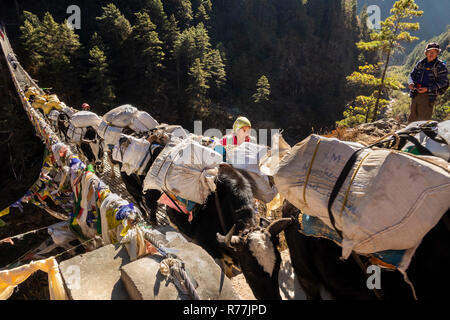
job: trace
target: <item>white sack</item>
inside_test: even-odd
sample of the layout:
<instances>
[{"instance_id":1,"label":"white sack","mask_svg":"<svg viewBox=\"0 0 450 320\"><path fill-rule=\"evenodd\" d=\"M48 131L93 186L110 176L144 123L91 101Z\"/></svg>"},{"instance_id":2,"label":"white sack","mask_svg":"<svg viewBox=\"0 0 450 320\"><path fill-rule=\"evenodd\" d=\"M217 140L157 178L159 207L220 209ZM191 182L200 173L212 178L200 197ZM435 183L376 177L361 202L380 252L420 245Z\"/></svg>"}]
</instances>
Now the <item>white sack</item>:
<instances>
[{"instance_id":1,"label":"white sack","mask_svg":"<svg viewBox=\"0 0 450 320\"><path fill-rule=\"evenodd\" d=\"M153 129L160 124L152 117L146 112L142 111L137 111L134 115L129 125L130 129L131 129L136 132L146 132Z\"/></svg>"},{"instance_id":2,"label":"white sack","mask_svg":"<svg viewBox=\"0 0 450 320\"><path fill-rule=\"evenodd\" d=\"M88 127L90 126L96 128L100 124L101 120L101 118L96 114L92 112L88 111L79 111L71 116L70 120L71 124L78 128L83 127Z\"/></svg>"},{"instance_id":3,"label":"white sack","mask_svg":"<svg viewBox=\"0 0 450 320\"><path fill-rule=\"evenodd\" d=\"M68 128L67 135L71 141L71 142L76 143L82 142L81 141L84 136L86 132L86 128L80 128L74 127L71 123Z\"/></svg>"},{"instance_id":4,"label":"white sack","mask_svg":"<svg viewBox=\"0 0 450 320\"><path fill-rule=\"evenodd\" d=\"M112 152L112 158L114 161L118 161L118 162L122 163L123 159L123 155L124 151L119 144L115 144L113 149Z\"/></svg>"},{"instance_id":5,"label":"white sack","mask_svg":"<svg viewBox=\"0 0 450 320\"><path fill-rule=\"evenodd\" d=\"M126 172L129 175L133 173L138 173L139 169L143 167L147 164L150 159L149 148L150 144L145 138L138 139L132 136L127 136L130 142L125 151L123 155L122 166L122 171Z\"/></svg>"},{"instance_id":6,"label":"white sack","mask_svg":"<svg viewBox=\"0 0 450 320\"><path fill-rule=\"evenodd\" d=\"M448 146L450 146L450 120L448 120L446 121L440 122L438 125L438 131L440 136L447 142Z\"/></svg>"},{"instance_id":7,"label":"white sack","mask_svg":"<svg viewBox=\"0 0 450 320\"><path fill-rule=\"evenodd\" d=\"M277 192L276 187L271 187L267 175L262 173L259 167L259 161L268 153L268 147L249 142L245 142L233 149L229 149L226 154L227 162L231 164L235 168L247 172L248 177L251 181L253 194L255 198L264 202L268 203L276 196Z\"/></svg>"},{"instance_id":8,"label":"white sack","mask_svg":"<svg viewBox=\"0 0 450 320\"><path fill-rule=\"evenodd\" d=\"M418 140L421 145L423 146L435 156L443 159L446 161L450 161L450 119L439 123L435 122L430 123L429 121L418 121L410 123L407 127L401 130L396 133L407 132L415 129L420 131L420 127L424 126L434 130L437 135L438 141L440 137L445 142L439 142L432 139L422 132L417 133L414 137ZM408 141L403 148L403 151L409 147L414 146L414 144Z\"/></svg>"},{"instance_id":9,"label":"white sack","mask_svg":"<svg viewBox=\"0 0 450 320\"><path fill-rule=\"evenodd\" d=\"M144 181L143 190L154 189L167 191L188 200L198 203L204 203L210 192L215 191L215 185L214 180L218 172L218 167L222 160L222 155L208 148L202 146L193 140L188 139L177 142L172 142L167 145L155 160L148 172Z\"/></svg>"},{"instance_id":10,"label":"white sack","mask_svg":"<svg viewBox=\"0 0 450 320\"><path fill-rule=\"evenodd\" d=\"M104 137L104 141L106 146L111 145L115 146L114 145L118 144L123 128L116 127L112 126L108 126L105 132Z\"/></svg>"},{"instance_id":11,"label":"white sack","mask_svg":"<svg viewBox=\"0 0 450 320\"><path fill-rule=\"evenodd\" d=\"M128 104L126 104L115 108L106 113L103 117L103 121L104 120L111 126L113 126L123 128L128 127L130 124L134 114L138 111L136 108Z\"/></svg>"},{"instance_id":12,"label":"white sack","mask_svg":"<svg viewBox=\"0 0 450 320\"><path fill-rule=\"evenodd\" d=\"M57 110L53 109L53 111L52 109L48 115L48 119L53 122L57 122L59 117L60 112Z\"/></svg>"},{"instance_id":13,"label":"white sack","mask_svg":"<svg viewBox=\"0 0 450 320\"><path fill-rule=\"evenodd\" d=\"M97 128L97 132L99 136L103 139L105 138L105 134L108 127L108 123L104 120L102 119Z\"/></svg>"},{"instance_id":14,"label":"white sack","mask_svg":"<svg viewBox=\"0 0 450 320\"><path fill-rule=\"evenodd\" d=\"M365 149L360 155L345 181L333 205L332 210L337 228L343 232L343 257L347 258L352 250L364 254L382 251L390 249L395 250L409 249L417 247L426 233L435 225L450 206L450 176L448 163L436 157L416 157L406 153L383 149ZM330 193L340 173L353 152L363 146L356 143L340 141L336 139L312 135L295 146L282 158L278 172L273 176L279 193L299 209L310 215L319 217L322 221L332 228L327 209ZM366 156L350 186L351 177L362 160ZM311 166L311 160L319 140L321 140L314 161ZM310 167L310 172L305 194L303 198L305 180ZM442 166L438 166L426 161L430 159ZM348 189L347 203L343 204Z\"/></svg>"},{"instance_id":15,"label":"white sack","mask_svg":"<svg viewBox=\"0 0 450 320\"><path fill-rule=\"evenodd\" d=\"M63 112L70 117L76 112L71 108L64 104L62 107L62 112Z\"/></svg>"}]
</instances>

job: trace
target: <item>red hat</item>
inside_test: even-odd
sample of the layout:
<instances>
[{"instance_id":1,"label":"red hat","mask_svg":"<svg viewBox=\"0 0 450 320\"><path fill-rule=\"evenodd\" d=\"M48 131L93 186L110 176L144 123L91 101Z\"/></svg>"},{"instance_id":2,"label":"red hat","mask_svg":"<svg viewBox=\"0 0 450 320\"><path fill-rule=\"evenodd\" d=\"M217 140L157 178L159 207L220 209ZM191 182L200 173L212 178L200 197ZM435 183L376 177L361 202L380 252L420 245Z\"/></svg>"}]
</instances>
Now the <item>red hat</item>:
<instances>
[{"instance_id":1,"label":"red hat","mask_svg":"<svg viewBox=\"0 0 450 320\"><path fill-rule=\"evenodd\" d=\"M88 103L83 103L82 105L82 109L85 110L90 110L90 107Z\"/></svg>"}]
</instances>

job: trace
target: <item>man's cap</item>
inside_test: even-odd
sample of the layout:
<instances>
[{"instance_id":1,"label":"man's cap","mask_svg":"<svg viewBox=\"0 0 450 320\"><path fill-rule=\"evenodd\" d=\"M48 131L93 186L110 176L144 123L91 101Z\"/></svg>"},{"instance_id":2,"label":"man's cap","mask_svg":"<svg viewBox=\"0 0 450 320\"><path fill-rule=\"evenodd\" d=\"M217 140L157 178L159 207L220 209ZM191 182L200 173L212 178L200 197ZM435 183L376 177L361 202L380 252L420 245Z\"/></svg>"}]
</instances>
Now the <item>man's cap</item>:
<instances>
[{"instance_id":1,"label":"man's cap","mask_svg":"<svg viewBox=\"0 0 450 320\"><path fill-rule=\"evenodd\" d=\"M440 53L441 51L440 47L438 43L432 42L433 43L428 43L426 47L425 51L432 50L438 50Z\"/></svg>"},{"instance_id":2,"label":"man's cap","mask_svg":"<svg viewBox=\"0 0 450 320\"><path fill-rule=\"evenodd\" d=\"M89 104L85 103L82 104L82 109L85 110L89 110L90 108Z\"/></svg>"},{"instance_id":3,"label":"man's cap","mask_svg":"<svg viewBox=\"0 0 450 320\"><path fill-rule=\"evenodd\" d=\"M236 132L240 129L247 126L251 127L251 123L250 122L246 117L241 116L237 118L233 125L233 131Z\"/></svg>"}]
</instances>

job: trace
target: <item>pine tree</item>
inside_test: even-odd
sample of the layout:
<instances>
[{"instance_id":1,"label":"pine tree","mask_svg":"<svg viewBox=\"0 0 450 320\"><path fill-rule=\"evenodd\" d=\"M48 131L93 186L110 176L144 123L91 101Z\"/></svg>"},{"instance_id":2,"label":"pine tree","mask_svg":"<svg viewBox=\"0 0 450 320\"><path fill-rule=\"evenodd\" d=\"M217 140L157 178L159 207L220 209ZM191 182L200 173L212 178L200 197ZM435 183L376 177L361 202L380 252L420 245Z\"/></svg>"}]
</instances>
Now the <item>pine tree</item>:
<instances>
[{"instance_id":1,"label":"pine tree","mask_svg":"<svg viewBox=\"0 0 450 320\"><path fill-rule=\"evenodd\" d=\"M24 11L25 20L24 25L20 27L26 50L30 57L30 61L33 67L33 71L39 76L42 82L46 82L53 87L54 91L62 90L66 86L74 85L73 69L71 62L75 53L81 46L78 35L64 23L59 24L55 21L50 13L46 12L41 22L35 14Z\"/></svg>"},{"instance_id":2,"label":"pine tree","mask_svg":"<svg viewBox=\"0 0 450 320\"><path fill-rule=\"evenodd\" d=\"M148 14L144 12L135 13L136 18L136 23L132 29L131 38L134 44L138 54L142 61L148 71L152 70L154 71L162 68L162 62L164 58L164 53L162 47L162 42L159 38L155 24L152 23Z\"/></svg>"},{"instance_id":3,"label":"pine tree","mask_svg":"<svg viewBox=\"0 0 450 320\"><path fill-rule=\"evenodd\" d=\"M211 48L210 38L206 29L202 23L199 23L196 27L192 27L185 30L177 37L174 46L174 54L177 65L177 71L180 83L179 88L184 87L183 82L190 82L185 76L190 72L194 72L190 69L196 64L195 70L198 70L200 63L203 71L207 74L206 79L208 79L208 87L220 88L224 83L226 79L225 66L223 63L219 50Z\"/></svg>"},{"instance_id":4,"label":"pine tree","mask_svg":"<svg viewBox=\"0 0 450 320\"><path fill-rule=\"evenodd\" d=\"M208 80L210 76L208 72L204 70L204 66L200 59L196 58L193 64L190 68L188 74L191 80L186 90L194 99L201 100L205 96L208 89L209 89Z\"/></svg>"},{"instance_id":5,"label":"pine tree","mask_svg":"<svg viewBox=\"0 0 450 320\"><path fill-rule=\"evenodd\" d=\"M210 87L215 90L215 94L217 94L219 89L222 88L226 81L225 65L222 59L220 51L217 49L211 49L206 55L204 60L205 62L205 68L210 76Z\"/></svg>"},{"instance_id":6,"label":"pine tree","mask_svg":"<svg viewBox=\"0 0 450 320\"><path fill-rule=\"evenodd\" d=\"M95 31L91 38L89 43L91 48L96 47L98 47L100 50L105 51L106 49L106 47L101 36L96 32Z\"/></svg>"},{"instance_id":7,"label":"pine tree","mask_svg":"<svg viewBox=\"0 0 450 320\"><path fill-rule=\"evenodd\" d=\"M106 56L102 50L98 46L94 46L89 52L89 61L90 67L86 77L90 84L89 92L91 97L93 97L94 107L98 113L105 113L111 108L116 98L113 85L109 73L109 67L106 60L107 60Z\"/></svg>"},{"instance_id":8,"label":"pine tree","mask_svg":"<svg viewBox=\"0 0 450 320\"><path fill-rule=\"evenodd\" d=\"M258 80L256 86L256 93L252 96L253 98L255 103L259 103L264 102L269 100L270 92L270 85L268 80L266 76L262 75Z\"/></svg>"},{"instance_id":9,"label":"pine tree","mask_svg":"<svg viewBox=\"0 0 450 320\"><path fill-rule=\"evenodd\" d=\"M188 27L193 19L192 6L190 0L165 0L164 4L166 11L169 15L174 14L176 19L179 23L184 28Z\"/></svg>"},{"instance_id":10,"label":"pine tree","mask_svg":"<svg viewBox=\"0 0 450 320\"><path fill-rule=\"evenodd\" d=\"M206 25L208 25L210 18L209 13L207 9L208 5L201 2L197 9L197 11L195 15L195 19L197 23L201 22L205 24Z\"/></svg>"},{"instance_id":11,"label":"pine tree","mask_svg":"<svg viewBox=\"0 0 450 320\"><path fill-rule=\"evenodd\" d=\"M130 63L131 68L130 73L135 74L134 81L138 80L136 85L137 91L142 99L148 101L148 98L154 96L162 84L162 79L161 72L164 68L163 63L165 54L162 47L163 43L160 39L156 30L156 25L152 23L149 15L145 12L135 13L136 18L136 22L133 28L130 38L131 48L131 52L133 52L132 63Z\"/></svg>"},{"instance_id":12,"label":"pine tree","mask_svg":"<svg viewBox=\"0 0 450 320\"><path fill-rule=\"evenodd\" d=\"M102 7L103 12L101 16L96 18L99 23L102 38L103 38L109 48L121 46L131 33L132 30L130 22L126 18L114 4L110 2L106 7Z\"/></svg>"}]
</instances>

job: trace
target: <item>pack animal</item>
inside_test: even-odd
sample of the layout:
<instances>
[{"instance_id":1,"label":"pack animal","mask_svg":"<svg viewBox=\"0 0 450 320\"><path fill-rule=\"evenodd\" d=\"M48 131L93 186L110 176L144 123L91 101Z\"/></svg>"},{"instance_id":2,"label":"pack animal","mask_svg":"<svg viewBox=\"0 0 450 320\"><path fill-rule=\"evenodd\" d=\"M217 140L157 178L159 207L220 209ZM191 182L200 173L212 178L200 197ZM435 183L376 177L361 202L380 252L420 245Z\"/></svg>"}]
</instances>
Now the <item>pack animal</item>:
<instances>
[{"instance_id":1,"label":"pack animal","mask_svg":"<svg viewBox=\"0 0 450 320\"><path fill-rule=\"evenodd\" d=\"M208 196L206 202L196 210L194 208L194 216L192 222L187 221L189 216L171 208L167 208L166 212L172 223L176 225L179 230L197 244L204 248L214 259L218 260L226 275L230 277L234 274L233 266L240 266L245 277L255 296L259 299L281 299L278 283L278 273L280 266L281 258L279 253L276 249L276 228L272 227L273 237L268 236L268 233L261 232L261 227L256 227L256 211L253 205L254 201L251 185L243 175L238 170L227 164L220 164L216 183L216 192ZM237 245L238 249L226 242L224 236L225 232L228 239L244 238L248 240L243 245ZM258 263L259 253L263 249L269 252L262 266Z\"/></svg>"},{"instance_id":2,"label":"pack animal","mask_svg":"<svg viewBox=\"0 0 450 320\"><path fill-rule=\"evenodd\" d=\"M142 174L133 173L129 175L126 172L122 171L122 163L113 159L111 150L105 146L107 157L111 167L112 177L115 178L114 166L118 164L121 178L125 185L127 190L136 202L141 211L148 214L146 216L150 224L155 225L157 224L157 217L156 215L158 207L157 201L161 196L161 192L158 190L149 190L144 193L143 190L143 181L147 172L155 159L163 149L168 139L167 135L162 130L153 130L147 133L139 135L129 128L126 128L121 132L125 135L134 136L139 138L144 137L150 142L150 146L149 151L150 155L150 159Z\"/></svg>"},{"instance_id":3,"label":"pack animal","mask_svg":"<svg viewBox=\"0 0 450 320\"><path fill-rule=\"evenodd\" d=\"M95 167L96 172L102 173L104 169L104 165L103 161L104 153L103 143L101 138L93 127L89 126L84 129L84 133L80 141L74 141L68 133L70 124L70 116L62 111L53 110L54 116L53 120L51 122L54 130L62 139L65 143L74 145L80 154L86 158L88 163L93 164Z\"/></svg>"},{"instance_id":4,"label":"pack animal","mask_svg":"<svg viewBox=\"0 0 450 320\"><path fill-rule=\"evenodd\" d=\"M367 288L367 280L368 274L362 270L359 264L352 255L345 261L340 260L341 247L328 239L306 236L299 232L301 226L299 220L300 211L287 201L283 205L283 217L293 219L293 223L286 226L285 236L294 269L300 283L306 294L308 299L315 300L322 299L320 288L324 288L336 299L362 299L366 300L383 299L389 300L414 298L411 287L406 283L400 272L381 269L381 290L375 291ZM445 213L437 225L424 237L411 262L407 271L408 277L413 285L418 299L431 300L448 296L447 288L450 283L448 272L450 264L450 210ZM359 256L362 262L366 262L365 257Z\"/></svg>"}]
</instances>

